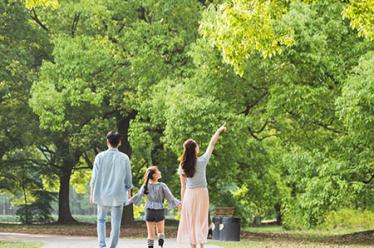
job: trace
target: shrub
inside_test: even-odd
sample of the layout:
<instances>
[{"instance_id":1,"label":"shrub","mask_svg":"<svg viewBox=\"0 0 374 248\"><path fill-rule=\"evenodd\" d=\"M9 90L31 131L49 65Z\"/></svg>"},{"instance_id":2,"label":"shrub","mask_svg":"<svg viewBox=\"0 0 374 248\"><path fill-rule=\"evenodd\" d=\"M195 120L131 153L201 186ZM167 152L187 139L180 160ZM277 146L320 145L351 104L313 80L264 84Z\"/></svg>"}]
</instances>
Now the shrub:
<instances>
[{"instance_id":1,"label":"shrub","mask_svg":"<svg viewBox=\"0 0 374 248\"><path fill-rule=\"evenodd\" d=\"M53 221L51 214L53 209L51 205L56 198L56 194L50 192L40 190L38 191L32 192L36 199L36 201L30 204L24 204L20 206L16 213L19 217L20 221L24 224L41 223L49 223Z\"/></svg>"},{"instance_id":2,"label":"shrub","mask_svg":"<svg viewBox=\"0 0 374 248\"><path fill-rule=\"evenodd\" d=\"M336 211L332 211L327 214L324 222L321 226L326 229L349 228L374 229L374 211L365 210L343 209Z\"/></svg>"}]
</instances>

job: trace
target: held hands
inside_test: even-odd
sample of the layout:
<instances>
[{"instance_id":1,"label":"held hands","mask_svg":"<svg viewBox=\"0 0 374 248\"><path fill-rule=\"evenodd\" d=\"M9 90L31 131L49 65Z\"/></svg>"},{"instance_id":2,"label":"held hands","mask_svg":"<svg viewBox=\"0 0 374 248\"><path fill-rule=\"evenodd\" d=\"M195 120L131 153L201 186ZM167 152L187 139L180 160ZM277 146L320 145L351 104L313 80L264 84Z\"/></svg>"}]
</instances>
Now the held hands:
<instances>
[{"instance_id":1,"label":"held hands","mask_svg":"<svg viewBox=\"0 0 374 248\"><path fill-rule=\"evenodd\" d=\"M127 205L128 205L132 204L133 198L131 192L131 190L129 190L127 194L127 201L128 199Z\"/></svg>"}]
</instances>

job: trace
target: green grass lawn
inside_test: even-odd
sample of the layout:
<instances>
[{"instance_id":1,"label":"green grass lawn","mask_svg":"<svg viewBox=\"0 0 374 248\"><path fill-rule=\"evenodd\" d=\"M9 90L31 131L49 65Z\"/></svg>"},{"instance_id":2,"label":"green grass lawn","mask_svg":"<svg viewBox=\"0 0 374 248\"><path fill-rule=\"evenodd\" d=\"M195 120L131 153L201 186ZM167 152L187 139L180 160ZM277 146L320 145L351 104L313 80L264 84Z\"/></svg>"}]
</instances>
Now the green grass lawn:
<instances>
[{"instance_id":1,"label":"green grass lawn","mask_svg":"<svg viewBox=\"0 0 374 248\"><path fill-rule=\"evenodd\" d=\"M323 229L298 230L287 230L279 226L269 226L267 227L248 227L242 228L242 231L247 232L253 233L254 235L259 234L271 234L283 236L287 237L291 237L294 239L300 240L323 241L330 238L361 232L368 230L364 228L345 228L329 230Z\"/></svg>"},{"instance_id":2,"label":"green grass lawn","mask_svg":"<svg viewBox=\"0 0 374 248\"><path fill-rule=\"evenodd\" d=\"M14 215L0 215L0 223L19 223L19 220L18 216Z\"/></svg>"},{"instance_id":3,"label":"green grass lawn","mask_svg":"<svg viewBox=\"0 0 374 248\"><path fill-rule=\"evenodd\" d=\"M323 230L319 229L311 230L286 230L279 226L265 226L263 227L248 227L242 228L242 238L240 242L232 242L210 241L210 244L215 244L227 248L248 248L265 247L296 248L303 247L310 248L314 247L319 248L325 247L329 248L342 247L352 248L365 247L374 247L374 234L362 235L356 235L354 234L365 231L367 230L359 228L351 229L345 229Z\"/></svg>"},{"instance_id":4,"label":"green grass lawn","mask_svg":"<svg viewBox=\"0 0 374 248\"><path fill-rule=\"evenodd\" d=\"M10 242L0 241L0 247L3 248L41 248L42 246L41 244L35 243L28 243Z\"/></svg>"},{"instance_id":5,"label":"green grass lawn","mask_svg":"<svg viewBox=\"0 0 374 248\"><path fill-rule=\"evenodd\" d=\"M352 244L346 244L342 245L340 244L318 243L301 241L295 242L297 241L285 241L287 240L281 241L277 240L271 241L268 240L264 241L248 241L232 242L228 242L212 241L208 243L220 246L224 248L271 248L275 247L280 248L339 248L343 247L348 248L366 248L373 247L372 245Z\"/></svg>"},{"instance_id":6,"label":"green grass lawn","mask_svg":"<svg viewBox=\"0 0 374 248\"><path fill-rule=\"evenodd\" d=\"M324 229L320 229L298 230L289 230L285 229L281 226L265 226L261 227L246 227L242 228L242 231L250 232L255 233L268 233L287 234L298 235L303 236L301 235L316 236L320 236L325 237L323 236L343 235L368 230L365 228L345 228L329 230Z\"/></svg>"}]
</instances>

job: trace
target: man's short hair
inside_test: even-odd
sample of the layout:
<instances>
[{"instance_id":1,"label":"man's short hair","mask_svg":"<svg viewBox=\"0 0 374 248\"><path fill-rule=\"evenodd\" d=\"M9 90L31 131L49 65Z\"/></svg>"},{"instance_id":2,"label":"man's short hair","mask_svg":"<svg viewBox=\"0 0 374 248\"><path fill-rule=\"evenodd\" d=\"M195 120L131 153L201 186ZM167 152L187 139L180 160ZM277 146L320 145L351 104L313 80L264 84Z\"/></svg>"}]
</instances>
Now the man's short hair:
<instances>
[{"instance_id":1,"label":"man's short hair","mask_svg":"<svg viewBox=\"0 0 374 248\"><path fill-rule=\"evenodd\" d=\"M115 131L110 131L107 135L106 137L111 146L116 147L118 146L121 140L121 136L119 132Z\"/></svg>"}]
</instances>

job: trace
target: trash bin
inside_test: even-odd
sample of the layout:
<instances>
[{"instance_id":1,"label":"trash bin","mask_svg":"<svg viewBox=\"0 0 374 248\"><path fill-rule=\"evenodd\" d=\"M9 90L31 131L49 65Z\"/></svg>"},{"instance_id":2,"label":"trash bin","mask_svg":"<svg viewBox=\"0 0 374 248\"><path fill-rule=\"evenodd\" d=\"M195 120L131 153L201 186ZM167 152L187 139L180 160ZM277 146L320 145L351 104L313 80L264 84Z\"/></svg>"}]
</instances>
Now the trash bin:
<instances>
[{"instance_id":1,"label":"trash bin","mask_svg":"<svg viewBox=\"0 0 374 248\"><path fill-rule=\"evenodd\" d=\"M240 218L234 217L222 217L222 228L220 228L219 237L220 240L223 241L240 241L240 222L241 222ZM214 235L214 230L213 233Z\"/></svg>"},{"instance_id":2,"label":"trash bin","mask_svg":"<svg viewBox=\"0 0 374 248\"><path fill-rule=\"evenodd\" d=\"M214 240L220 240L220 227L222 224L222 217L213 217L212 238Z\"/></svg>"}]
</instances>

